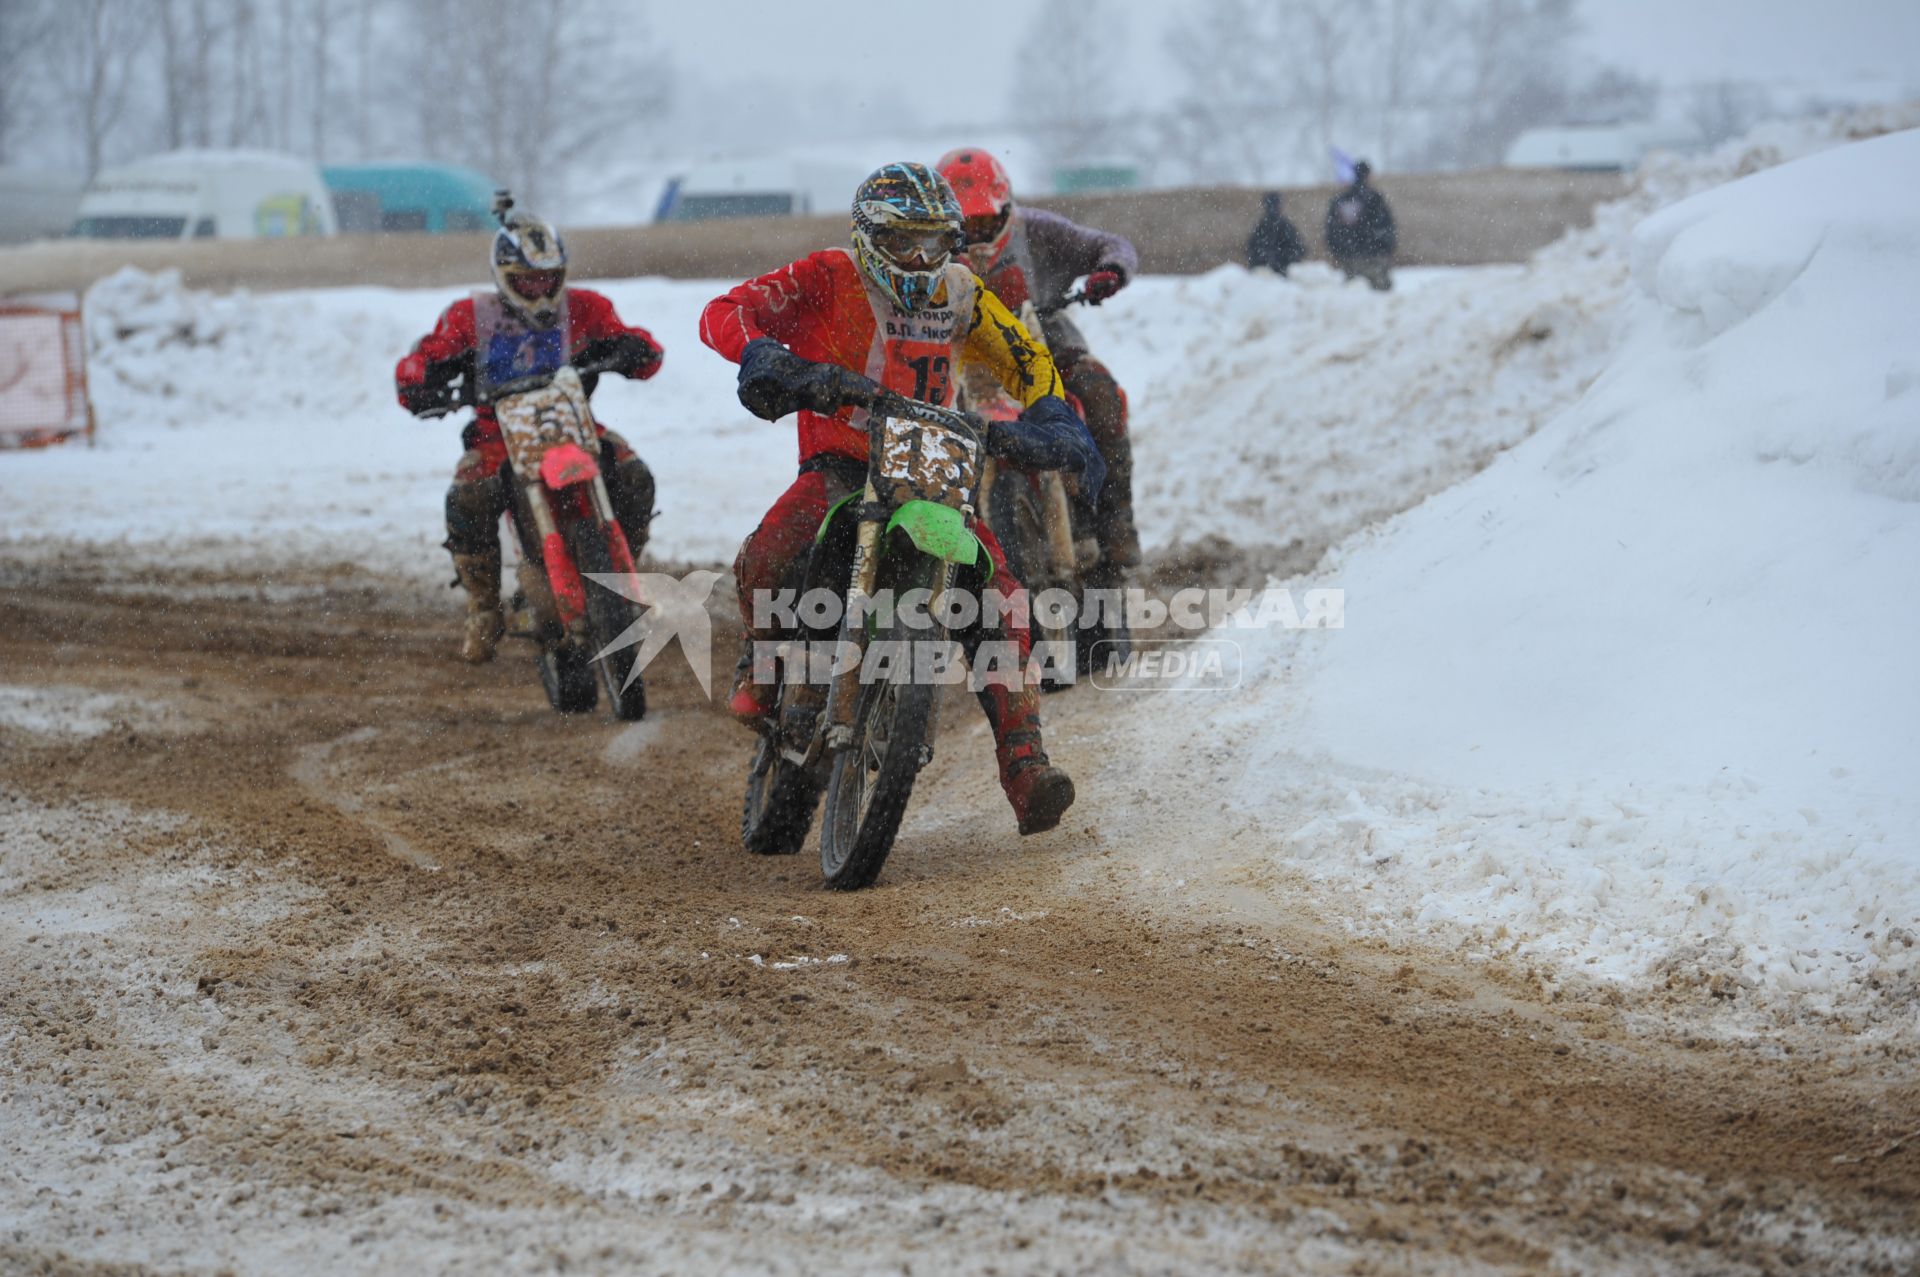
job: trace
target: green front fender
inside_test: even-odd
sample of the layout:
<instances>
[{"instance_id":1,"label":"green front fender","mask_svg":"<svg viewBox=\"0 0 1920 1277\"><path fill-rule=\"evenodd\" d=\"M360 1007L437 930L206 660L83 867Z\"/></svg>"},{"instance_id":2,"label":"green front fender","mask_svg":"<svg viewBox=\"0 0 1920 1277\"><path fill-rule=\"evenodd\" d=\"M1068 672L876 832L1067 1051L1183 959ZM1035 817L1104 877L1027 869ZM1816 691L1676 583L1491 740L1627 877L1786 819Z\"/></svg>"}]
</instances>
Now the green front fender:
<instances>
[{"instance_id":1,"label":"green front fender","mask_svg":"<svg viewBox=\"0 0 1920 1277\"><path fill-rule=\"evenodd\" d=\"M958 510L931 501L913 500L902 504L893 514L885 530L890 533L896 529L903 529L917 548L930 556L967 566L975 564L981 557L982 544L967 524L966 517Z\"/></svg>"}]
</instances>

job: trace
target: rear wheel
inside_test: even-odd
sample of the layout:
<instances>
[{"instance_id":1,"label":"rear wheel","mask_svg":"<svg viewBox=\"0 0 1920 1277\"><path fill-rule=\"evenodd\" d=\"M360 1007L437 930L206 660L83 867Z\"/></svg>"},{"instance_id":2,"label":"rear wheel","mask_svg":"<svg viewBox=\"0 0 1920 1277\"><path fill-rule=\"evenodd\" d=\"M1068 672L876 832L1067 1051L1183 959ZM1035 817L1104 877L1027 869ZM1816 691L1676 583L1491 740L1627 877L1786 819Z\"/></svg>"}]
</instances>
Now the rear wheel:
<instances>
[{"instance_id":1,"label":"rear wheel","mask_svg":"<svg viewBox=\"0 0 1920 1277\"><path fill-rule=\"evenodd\" d=\"M575 561L585 583L589 625L597 649L602 652L621 638L641 617L640 606L617 592L589 579L590 574L610 574L614 572L605 530L595 523L583 522L575 525L571 538ZM628 721L641 719L646 711L645 685L634 668L640 645L630 640L626 646L602 656L595 662L617 718Z\"/></svg>"},{"instance_id":2,"label":"rear wheel","mask_svg":"<svg viewBox=\"0 0 1920 1277\"><path fill-rule=\"evenodd\" d=\"M819 778L803 766L786 757L774 733L762 734L750 766L742 818L742 840L747 851L762 855L788 855L797 853L806 840L820 796Z\"/></svg>"},{"instance_id":3,"label":"rear wheel","mask_svg":"<svg viewBox=\"0 0 1920 1277\"><path fill-rule=\"evenodd\" d=\"M936 686L913 681L913 642L944 640L944 632L936 625L929 629L912 629L899 616L875 640L896 642L902 663L895 677L862 686L856 706L851 745L834 756L828 784L821 839L821 866L829 887L848 891L870 885L879 875L896 837L919 770L927 759ZM895 583L896 598L914 587L931 588L948 570L948 565L910 550L909 574L913 579Z\"/></svg>"}]
</instances>

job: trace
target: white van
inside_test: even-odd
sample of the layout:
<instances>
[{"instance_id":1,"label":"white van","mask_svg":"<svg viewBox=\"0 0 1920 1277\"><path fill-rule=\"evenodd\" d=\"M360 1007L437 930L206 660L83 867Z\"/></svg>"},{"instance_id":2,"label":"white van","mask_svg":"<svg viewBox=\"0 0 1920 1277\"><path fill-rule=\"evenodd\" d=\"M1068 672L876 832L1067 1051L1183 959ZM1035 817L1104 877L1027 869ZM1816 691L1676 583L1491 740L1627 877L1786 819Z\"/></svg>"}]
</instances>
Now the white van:
<instances>
[{"instance_id":1,"label":"white van","mask_svg":"<svg viewBox=\"0 0 1920 1277\"><path fill-rule=\"evenodd\" d=\"M655 222L678 222L747 217L796 217L846 211L858 184L872 171L853 163L771 157L707 163L693 168L670 183L655 214Z\"/></svg>"},{"instance_id":2,"label":"white van","mask_svg":"<svg viewBox=\"0 0 1920 1277\"><path fill-rule=\"evenodd\" d=\"M318 168L308 161L274 152L235 150L182 150L155 156L99 173L83 195L70 234L74 238L174 240L208 238L249 239L336 234L334 209Z\"/></svg>"}]
</instances>

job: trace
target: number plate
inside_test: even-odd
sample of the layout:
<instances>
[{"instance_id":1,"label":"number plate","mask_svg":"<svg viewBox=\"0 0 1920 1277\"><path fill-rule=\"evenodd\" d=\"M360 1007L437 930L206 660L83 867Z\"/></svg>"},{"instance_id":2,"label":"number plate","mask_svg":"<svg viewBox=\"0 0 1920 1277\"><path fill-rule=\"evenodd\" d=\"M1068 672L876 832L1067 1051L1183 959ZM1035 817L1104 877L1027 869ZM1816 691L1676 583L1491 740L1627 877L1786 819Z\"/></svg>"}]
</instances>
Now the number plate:
<instances>
[{"instance_id":1,"label":"number plate","mask_svg":"<svg viewBox=\"0 0 1920 1277\"><path fill-rule=\"evenodd\" d=\"M910 500L926 500L958 509L970 507L979 476L979 452L974 440L939 425L889 416L884 422L875 469L882 499L892 507Z\"/></svg>"},{"instance_id":2,"label":"number plate","mask_svg":"<svg viewBox=\"0 0 1920 1277\"><path fill-rule=\"evenodd\" d=\"M577 373L569 367L562 369L548 385L502 398L493 407L516 474L532 479L538 476L540 459L549 448L561 443L572 443L591 451L597 450L597 439L590 408Z\"/></svg>"}]
</instances>

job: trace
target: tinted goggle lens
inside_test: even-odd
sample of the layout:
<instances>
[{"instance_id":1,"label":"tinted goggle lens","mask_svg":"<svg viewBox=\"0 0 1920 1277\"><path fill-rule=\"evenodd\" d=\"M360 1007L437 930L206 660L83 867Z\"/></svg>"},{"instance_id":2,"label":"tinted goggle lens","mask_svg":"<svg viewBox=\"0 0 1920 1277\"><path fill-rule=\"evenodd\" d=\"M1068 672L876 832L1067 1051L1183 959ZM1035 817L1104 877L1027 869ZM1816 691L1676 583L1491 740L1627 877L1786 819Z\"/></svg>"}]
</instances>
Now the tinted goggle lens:
<instances>
[{"instance_id":1,"label":"tinted goggle lens","mask_svg":"<svg viewBox=\"0 0 1920 1277\"><path fill-rule=\"evenodd\" d=\"M944 228L888 228L876 231L872 237L875 249L897 265L926 269L944 262L956 246L956 235L952 230Z\"/></svg>"},{"instance_id":2,"label":"tinted goggle lens","mask_svg":"<svg viewBox=\"0 0 1920 1277\"><path fill-rule=\"evenodd\" d=\"M564 272L559 270L523 270L509 273L508 278L509 285L517 295L530 300L550 299L559 292L564 280Z\"/></svg>"},{"instance_id":3,"label":"tinted goggle lens","mask_svg":"<svg viewBox=\"0 0 1920 1277\"><path fill-rule=\"evenodd\" d=\"M964 220L964 234L967 245L987 244L996 239L1005 228L1011 215L1011 206L1006 206L996 213L969 217Z\"/></svg>"}]
</instances>

